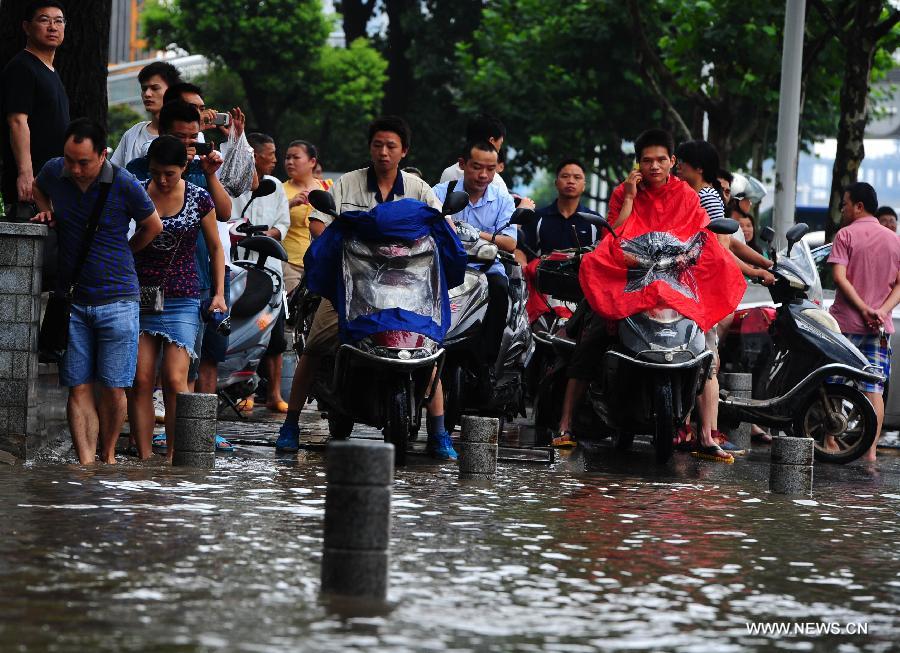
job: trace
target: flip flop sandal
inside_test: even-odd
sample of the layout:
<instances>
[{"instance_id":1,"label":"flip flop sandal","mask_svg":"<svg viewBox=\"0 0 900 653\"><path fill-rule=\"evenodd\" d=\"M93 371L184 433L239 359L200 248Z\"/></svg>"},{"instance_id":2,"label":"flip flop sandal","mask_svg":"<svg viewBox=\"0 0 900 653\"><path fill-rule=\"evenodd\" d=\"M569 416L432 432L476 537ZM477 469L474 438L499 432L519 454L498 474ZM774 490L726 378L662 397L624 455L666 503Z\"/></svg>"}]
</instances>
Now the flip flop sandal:
<instances>
[{"instance_id":1,"label":"flip flop sandal","mask_svg":"<svg viewBox=\"0 0 900 653\"><path fill-rule=\"evenodd\" d=\"M224 437L217 434L215 437L215 445L216 451L221 452L233 452L235 447L224 438Z\"/></svg>"},{"instance_id":2,"label":"flip flop sandal","mask_svg":"<svg viewBox=\"0 0 900 653\"><path fill-rule=\"evenodd\" d=\"M721 449L718 445L714 445L706 447L700 445L690 454L695 458L728 464L734 464L734 457Z\"/></svg>"},{"instance_id":3,"label":"flip flop sandal","mask_svg":"<svg viewBox=\"0 0 900 653\"><path fill-rule=\"evenodd\" d=\"M158 449L162 451L167 451L166 433L161 433L153 436L152 443L152 447Z\"/></svg>"},{"instance_id":4,"label":"flip flop sandal","mask_svg":"<svg viewBox=\"0 0 900 653\"><path fill-rule=\"evenodd\" d=\"M573 447L577 444L572 435L571 431L565 430L559 433L557 437L553 438L551 446L557 448L562 448Z\"/></svg>"},{"instance_id":5,"label":"flip flop sandal","mask_svg":"<svg viewBox=\"0 0 900 653\"><path fill-rule=\"evenodd\" d=\"M771 444L773 439L771 434L767 430L759 429L754 432L751 432L751 441L755 443L762 444Z\"/></svg>"},{"instance_id":6,"label":"flip flop sandal","mask_svg":"<svg viewBox=\"0 0 900 653\"><path fill-rule=\"evenodd\" d=\"M677 430L673 440L674 450L686 452L692 451L695 447L694 434L692 427L688 425L683 425Z\"/></svg>"}]
</instances>

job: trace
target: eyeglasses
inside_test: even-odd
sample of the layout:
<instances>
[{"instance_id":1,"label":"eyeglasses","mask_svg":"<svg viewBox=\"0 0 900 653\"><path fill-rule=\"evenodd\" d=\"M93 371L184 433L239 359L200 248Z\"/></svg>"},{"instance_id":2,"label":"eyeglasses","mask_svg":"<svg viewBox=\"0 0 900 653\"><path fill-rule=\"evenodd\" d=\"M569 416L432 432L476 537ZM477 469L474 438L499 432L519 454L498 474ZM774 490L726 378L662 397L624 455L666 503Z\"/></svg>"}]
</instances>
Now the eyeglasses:
<instances>
[{"instance_id":1,"label":"eyeglasses","mask_svg":"<svg viewBox=\"0 0 900 653\"><path fill-rule=\"evenodd\" d=\"M32 21L44 27L46 27L52 24L52 25L60 27L66 25L66 19L63 17L56 17L52 18L48 16L42 15Z\"/></svg>"}]
</instances>

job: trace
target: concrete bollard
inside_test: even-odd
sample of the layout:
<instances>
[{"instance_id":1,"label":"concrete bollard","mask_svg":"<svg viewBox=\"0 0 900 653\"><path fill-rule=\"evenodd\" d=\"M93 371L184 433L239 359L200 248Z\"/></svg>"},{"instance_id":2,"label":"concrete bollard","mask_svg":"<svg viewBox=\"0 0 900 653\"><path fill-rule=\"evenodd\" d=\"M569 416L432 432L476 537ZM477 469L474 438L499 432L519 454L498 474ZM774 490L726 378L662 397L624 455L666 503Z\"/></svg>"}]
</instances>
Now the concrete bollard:
<instances>
[{"instance_id":1,"label":"concrete bollard","mask_svg":"<svg viewBox=\"0 0 900 653\"><path fill-rule=\"evenodd\" d=\"M327 595L379 600L385 600L388 591L391 498L394 464L394 446L383 442L359 440L331 441L327 447L326 475L327 487L325 504L323 554L321 573L321 592Z\"/></svg>"},{"instance_id":2,"label":"concrete bollard","mask_svg":"<svg viewBox=\"0 0 900 653\"><path fill-rule=\"evenodd\" d=\"M217 428L218 397L214 394L188 393L179 393L177 397L174 442L173 465L206 468L215 468L215 436Z\"/></svg>"},{"instance_id":3,"label":"concrete bollard","mask_svg":"<svg viewBox=\"0 0 900 653\"><path fill-rule=\"evenodd\" d=\"M718 375L721 388L729 391L731 395L741 398L750 398L752 395L752 374L746 373L722 373ZM750 450L752 445L751 428L751 424L746 422L742 422L734 429L729 430L728 435L729 441L745 450Z\"/></svg>"},{"instance_id":4,"label":"concrete bollard","mask_svg":"<svg viewBox=\"0 0 900 653\"><path fill-rule=\"evenodd\" d=\"M810 438L784 437L774 437L771 448L769 488L772 493L811 495L813 487L814 441Z\"/></svg>"},{"instance_id":5,"label":"concrete bollard","mask_svg":"<svg viewBox=\"0 0 900 653\"><path fill-rule=\"evenodd\" d=\"M468 416L462 416L461 433L458 448L459 479L485 479L492 478L496 472L498 454L499 420L495 418Z\"/></svg>"}]
</instances>

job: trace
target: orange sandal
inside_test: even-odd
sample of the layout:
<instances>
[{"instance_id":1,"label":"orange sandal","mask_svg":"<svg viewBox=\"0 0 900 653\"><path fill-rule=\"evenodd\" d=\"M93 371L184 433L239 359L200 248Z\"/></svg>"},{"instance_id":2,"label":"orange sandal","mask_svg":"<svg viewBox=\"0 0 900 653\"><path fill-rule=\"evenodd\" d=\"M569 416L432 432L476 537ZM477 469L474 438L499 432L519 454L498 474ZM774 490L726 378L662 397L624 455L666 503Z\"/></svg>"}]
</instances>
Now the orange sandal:
<instances>
[{"instance_id":1,"label":"orange sandal","mask_svg":"<svg viewBox=\"0 0 900 653\"><path fill-rule=\"evenodd\" d=\"M566 430L560 432L552 441L551 446L557 448L567 448L576 446L576 442L572 436L572 431Z\"/></svg>"}]
</instances>

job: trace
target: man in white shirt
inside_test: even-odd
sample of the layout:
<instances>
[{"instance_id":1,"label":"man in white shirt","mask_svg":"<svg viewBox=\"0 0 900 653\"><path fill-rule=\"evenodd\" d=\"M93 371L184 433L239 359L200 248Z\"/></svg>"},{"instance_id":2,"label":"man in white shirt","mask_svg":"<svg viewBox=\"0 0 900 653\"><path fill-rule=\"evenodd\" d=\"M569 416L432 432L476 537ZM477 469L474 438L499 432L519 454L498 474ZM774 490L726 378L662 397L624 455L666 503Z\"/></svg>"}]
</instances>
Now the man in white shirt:
<instances>
[{"instance_id":1,"label":"man in white shirt","mask_svg":"<svg viewBox=\"0 0 900 653\"><path fill-rule=\"evenodd\" d=\"M169 87L181 82L180 73L176 67L170 63L162 61L156 61L144 67L138 74L138 79L141 89L141 96L145 109L151 115L151 120L138 122L123 134L109 161L123 168L132 160L146 155L148 146L159 134L159 113L164 103L163 99L166 91Z\"/></svg>"},{"instance_id":2,"label":"man in white shirt","mask_svg":"<svg viewBox=\"0 0 900 653\"><path fill-rule=\"evenodd\" d=\"M247 134L247 140L254 151L255 171L259 181L268 179L276 184L276 191L268 195L257 197L251 204L252 190L232 200L234 222L248 222L254 225L264 225L270 227L264 234L281 242L290 227L290 211L286 194L280 190L280 181L270 175L277 163L276 146L271 136L259 133ZM287 411L287 403L281 395L281 381L283 354L286 349L284 303L275 323L266 353L261 363L262 370L268 380L266 404L270 411L283 413ZM265 265L280 276L282 272L281 261L269 257ZM255 261L258 255L239 248L239 255L242 259ZM241 407L245 409L252 407L252 398Z\"/></svg>"}]
</instances>

